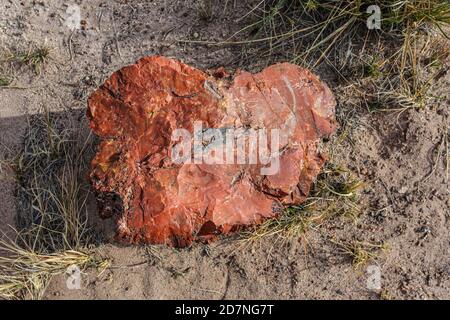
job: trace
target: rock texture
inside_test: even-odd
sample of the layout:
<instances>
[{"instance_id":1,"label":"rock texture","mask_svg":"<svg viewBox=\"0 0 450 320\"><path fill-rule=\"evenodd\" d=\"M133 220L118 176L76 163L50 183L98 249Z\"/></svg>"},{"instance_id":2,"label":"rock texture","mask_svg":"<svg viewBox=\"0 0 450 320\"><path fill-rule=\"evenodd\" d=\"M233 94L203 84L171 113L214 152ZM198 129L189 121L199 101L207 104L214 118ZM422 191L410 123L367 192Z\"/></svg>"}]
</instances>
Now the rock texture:
<instances>
[{"instance_id":1,"label":"rock texture","mask_svg":"<svg viewBox=\"0 0 450 320\"><path fill-rule=\"evenodd\" d=\"M116 72L88 99L88 114L91 128L101 139L98 152L92 162L90 177L92 184L98 195L100 215L105 218L117 214L117 234L120 239L132 243L167 244L180 247L188 245L195 240L209 240L222 233L227 233L241 226L257 224L267 218L276 216L285 205L298 204L305 200L311 185L325 160L317 150L317 142L323 137L330 135L335 129L334 114L335 101L330 89L309 71L287 63L273 65L256 74L238 71L233 79L222 69L206 73L175 60L160 56L149 56ZM193 134L195 123L200 121L204 128L239 128L245 132L251 129L279 129L279 147L271 153L279 157L279 170L275 174L265 175L260 172L269 165L262 162L237 164L174 163L171 152L182 142L172 139L173 130L183 128ZM215 145L226 143L222 141L215 141Z\"/></svg>"}]
</instances>

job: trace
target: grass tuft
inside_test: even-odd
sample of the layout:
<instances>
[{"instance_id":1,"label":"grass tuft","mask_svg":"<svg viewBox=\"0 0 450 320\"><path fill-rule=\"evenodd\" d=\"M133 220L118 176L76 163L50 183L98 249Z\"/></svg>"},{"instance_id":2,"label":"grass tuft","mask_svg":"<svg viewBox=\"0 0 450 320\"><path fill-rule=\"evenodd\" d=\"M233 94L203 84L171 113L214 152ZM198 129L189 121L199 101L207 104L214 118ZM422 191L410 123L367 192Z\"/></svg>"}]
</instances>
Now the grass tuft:
<instances>
[{"instance_id":1,"label":"grass tuft","mask_svg":"<svg viewBox=\"0 0 450 320\"><path fill-rule=\"evenodd\" d=\"M333 241L338 247L341 253L350 258L354 269L359 270L366 266L370 262L375 262L379 257L380 253L387 250L387 246L384 244L378 244L367 242L356 241L342 242L337 242Z\"/></svg>"},{"instance_id":2,"label":"grass tuft","mask_svg":"<svg viewBox=\"0 0 450 320\"><path fill-rule=\"evenodd\" d=\"M37 76L41 73L42 69L51 58L51 52L50 48L44 45L30 45L28 49L24 50L11 51L3 52L0 61L3 65L7 64L20 67L26 66L32 69Z\"/></svg>"},{"instance_id":3,"label":"grass tuft","mask_svg":"<svg viewBox=\"0 0 450 320\"><path fill-rule=\"evenodd\" d=\"M0 74L0 87L5 87L9 86L12 82L11 76L10 78L9 76Z\"/></svg>"},{"instance_id":4,"label":"grass tuft","mask_svg":"<svg viewBox=\"0 0 450 320\"><path fill-rule=\"evenodd\" d=\"M42 46L32 49L30 48L28 51L19 53L15 58L20 64L30 66L34 70L36 74L40 74L42 68L48 60L50 56L50 50L47 46Z\"/></svg>"}]
</instances>

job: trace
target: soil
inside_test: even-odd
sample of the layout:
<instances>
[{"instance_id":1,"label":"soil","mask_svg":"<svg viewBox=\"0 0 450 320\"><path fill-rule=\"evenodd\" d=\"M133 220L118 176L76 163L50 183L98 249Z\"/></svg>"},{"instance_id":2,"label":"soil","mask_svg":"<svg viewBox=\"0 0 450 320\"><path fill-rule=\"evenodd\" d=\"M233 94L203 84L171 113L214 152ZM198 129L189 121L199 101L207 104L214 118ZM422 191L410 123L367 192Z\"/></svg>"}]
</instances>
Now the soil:
<instances>
[{"instance_id":1,"label":"soil","mask_svg":"<svg viewBox=\"0 0 450 320\"><path fill-rule=\"evenodd\" d=\"M245 246L231 235L209 245L194 244L190 248L179 250L163 246L125 246L114 242L112 221L98 221L94 198L90 200L89 211L96 229L107 240L96 249L114 261L112 267L100 275L94 270L83 273L81 290L69 290L66 285L67 275L55 276L46 292L46 299L305 299L450 299L450 203L448 177L444 152L438 152L444 138L448 134L449 114L449 78L448 73L434 90L447 98L429 108L392 112L370 113L364 110L350 110L341 101L336 112L348 120L349 137L335 148L332 161L342 163L366 182L362 197L367 207L357 223L344 218L331 221L309 232L305 238L282 242L270 237ZM65 21L67 6L60 1L29 1L1 0L0 47L12 49L26 49L29 43L45 44L51 48L51 59L38 75L25 66L16 72L15 89L0 88L0 157L8 157L20 150L28 115L38 113L45 104L52 112L67 113L75 109L84 114L87 96L113 72L147 55L157 54L176 58L201 69L223 66L231 70L240 67L250 71L261 70L262 64L259 60L242 66L239 47L209 46L177 41L183 39L216 41L225 39L244 26L245 19L240 19L251 6L251 1L225 1L214 5L211 19L200 19L197 1L99 1L72 1L81 8L82 29L71 32ZM385 243L388 247L374 263L381 271L381 288L369 289L370 272L364 268L355 270L349 257L339 252L334 240L355 240ZM5 175L0 178L0 221L2 231L10 232L8 225L14 225L15 207L15 179ZM333 89L332 76L324 70L315 72ZM81 130L88 130L85 116L79 118ZM332 138L327 144L336 146L339 142Z\"/></svg>"}]
</instances>

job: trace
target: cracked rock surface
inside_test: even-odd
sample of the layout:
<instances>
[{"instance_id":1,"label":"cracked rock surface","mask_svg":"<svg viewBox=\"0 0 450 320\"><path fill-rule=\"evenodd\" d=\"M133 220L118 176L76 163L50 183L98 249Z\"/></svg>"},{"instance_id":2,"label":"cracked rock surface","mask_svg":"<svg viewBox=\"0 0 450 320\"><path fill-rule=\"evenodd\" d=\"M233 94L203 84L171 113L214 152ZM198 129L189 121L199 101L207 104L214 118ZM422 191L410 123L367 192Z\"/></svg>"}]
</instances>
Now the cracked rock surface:
<instances>
[{"instance_id":1,"label":"cracked rock surface","mask_svg":"<svg viewBox=\"0 0 450 320\"><path fill-rule=\"evenodd\" d=\"M125 242L136 243L166 244L179 247L187 246L193 241L214 239L217 235L227 233L240 227L254 225L279 214L284 206L303 202L325 159L317 150L317 143L335 130L334 112L335 100L329 88L309 71L288 63L275 64L255 74L238 71L231 77L222 69L204 72L172 59L160 56L149 56L114 73L88 100L88 115L92 129L101 139L96 156L92 160L90 178L98 197L99 210L102 217L117 216L117 237ZM181 137L174 139L173 134L178 129L191 134L187 144L194 155L191 161L175 162L173 156L182 145ZM267 134L265 144L258 140L258 150L267 145L270 152L265 162L260 156L253 161L250 144L251 131L259 138ZM203 141L196 145L194 129L200 123L202 127ZM242 137L246 144L240 150L235 137ZM220 137L208 134L218 128L224 134ZM203 150L203 161L194 158L198 150ZM238 150L244 151L245 161L239 161ZM228 150L225 146L231 138L234 142ZM225 134L235 129L233 137ZM226 154L230 149L232 155L226 159ZM270 134L276 131L278 140Z\"/></svg>"}]
</instances>

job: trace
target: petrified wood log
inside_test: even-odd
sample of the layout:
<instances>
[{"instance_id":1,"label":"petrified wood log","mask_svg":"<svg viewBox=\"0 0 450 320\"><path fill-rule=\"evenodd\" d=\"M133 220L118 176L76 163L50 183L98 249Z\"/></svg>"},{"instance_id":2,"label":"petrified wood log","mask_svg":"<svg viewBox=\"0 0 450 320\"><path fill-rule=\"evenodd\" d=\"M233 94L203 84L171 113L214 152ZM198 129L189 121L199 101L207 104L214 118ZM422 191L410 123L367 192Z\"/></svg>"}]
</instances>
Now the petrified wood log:
<instances>
[{"instance_id":1,"label":"petrified wood log","mask_svg":"<svg viewBox=\"0 0 450 320\"><path fill-rule=\"evenodd\" d=\"M163 243L175 246L185 246L196 240L209 240L222 233L227 233L241 226L253 225L278 214L285 205L298 204L305 200L311 186L325 159L316 149L319 139L329 135L335 130L334 113L335 101L330 89L309 71L288 63L275 64L256 74L238 71L233 79L222 69L205 73L175 60L160 56L149 56L116 72L97 90L89 97L87 114L92 129L101 139L97 154L93 160L90 175L91 182L99 197L100 216L108 217L117 212L117 234L120 239L132 243ZM254 151L266 149L266 158L259 153L255 158ZM255 142L260 144L255 148L250 147Z\"/></svg>"}]
</instances>

